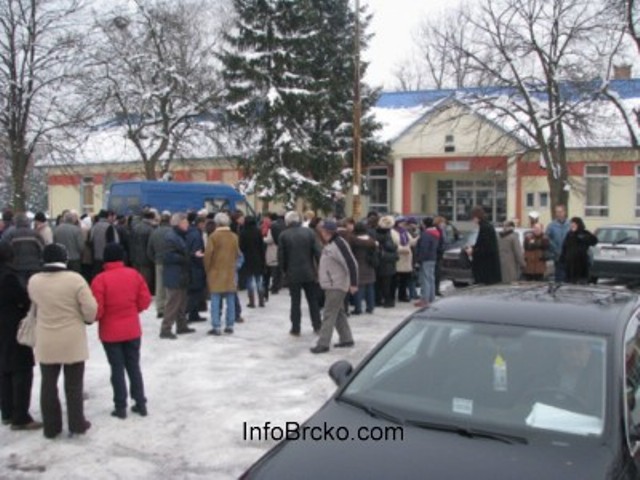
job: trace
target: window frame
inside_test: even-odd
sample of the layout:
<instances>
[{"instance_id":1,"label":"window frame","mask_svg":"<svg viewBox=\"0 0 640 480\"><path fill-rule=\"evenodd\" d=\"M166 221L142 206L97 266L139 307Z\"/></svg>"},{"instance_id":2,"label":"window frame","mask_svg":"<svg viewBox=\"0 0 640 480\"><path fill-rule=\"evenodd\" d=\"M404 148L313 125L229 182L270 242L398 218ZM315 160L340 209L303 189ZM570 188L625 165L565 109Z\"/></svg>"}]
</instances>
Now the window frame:
<instances>
[{"instance_id":1,"label":"window frame","mask_svg":"<svg viewBox=\"0 0 640 480\"><path fill-rule=\"evenodd\" d=\"M367 177L369 196L369 204L368 206L370 210L374 210L381 213L386 213L390 211L390 200L391 194L390 190L389 167L387 166L373 166L368 168L367 173ZM386 181L386 204L372 202L372 185L373 181Z\"/></svg>"},{"instance_id":2,"label":"window frame","mask_svg":"<svg viewBox=\"0 0 640 480\"><path fill-rule=\"evenodd\" d=\"M95 177L92 175L81 176L80 185L80 207L81 212L86 213L92 213L95 208ZM91 190L91 198L92 202L89 204L85 203L86 197L86 191L89 187Z\"/></svg>"},{"instance_id":3,"label":"window frame","mask_svg":"<svg viewBox=\"0 0 640 480\"><path fill-rule=\"evenodd\" d=\"M610 179L611 170L609 165L601 164L592 164L588 165L585 165L584 173L585 183L585 208L584 206L585 217L594 218L608 218L610 213L610 191L608 183ZM606 179L607 183L606 198L606 205L588 205L588 183L589 179ZM602 168L606 169L606 174L602 173L589 173L589 168ZM600 212L597 214L591 213L596 210Z\"/></svg>"}]
</instances>

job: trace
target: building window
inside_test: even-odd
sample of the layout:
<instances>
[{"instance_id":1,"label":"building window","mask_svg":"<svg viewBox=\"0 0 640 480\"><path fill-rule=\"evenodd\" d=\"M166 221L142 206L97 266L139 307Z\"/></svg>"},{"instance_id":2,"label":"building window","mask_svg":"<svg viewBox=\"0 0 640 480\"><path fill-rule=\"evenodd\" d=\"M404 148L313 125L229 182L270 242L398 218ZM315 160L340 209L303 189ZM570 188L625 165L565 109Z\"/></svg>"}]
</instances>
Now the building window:
<instances>
[{"instance_id":1,"label":"building window","mask_svg":"<svg viewBox=\"0 0 640 480\"><path fill-rule=\"evenodd\" d=\"M528 193L526 193L526 207L529 208L534 208L535 206L535 194L530 192Z\"/></svg>"},{"instance_id":2,"label":"building window","mask_svg":"<svg viewBox=\"0 0 640 480\"><path fill-rule=\"evenodd\" d=\"M539 206L542 208L548 208L549 204L549 196L548 192L540 192L539 195Z\"/></svg>"},{"instance_id":3,"label":"building window","mask_svg":"<svg viewBox=\"0 0 640 480\"><path fill-rule=\"evenodd\" d=\"M635 213L636 217L640 217L640 165L639 165L637 166L636 167L636 204Z\"/></svg>"},{"instance_id":4,"label":"building window","mask_svg":"<svg viewBox=\"0 0 640 480\"><path fill-rule=\"evenodd\" d=\"M81 210L84 213L92 213L94 210L94 181L93 177L83 177L80 184Z\"/></svg>"},{"instance_id":5,"label":"building window","mask_svg":"<svg viewBox=\"0 0 640 480\"><path fill-rule=\"evenodd\" d=\"M452 135L446 135L445 138L445 145L444 150L446 153L450 153L455 152L454 136Z\"/></svg>"},{"instance_id":6,"label":"building window","mask_svg":"<svg viewBox=\"0 0 640 480\"><path fill-rule=\"evenodd\" d=\"M609 166L605 165L589 165L585 167L586 189L586 199L585 216L590 217L607 217L609 214Z\"/></svg>"},{"instance_id":7,"label":"building window","mask_svg":"<svg viewBox=\"0 0 640 480\"><path fill-rule=\"evenodd\" d=\"M482 206L487 214L487 219L492 222L505 222L507 210L506 193L506 181L489 179L487 180L442 180L437 182L437 190L438 214L452 221L471 221L471 209L477 205Z\"/></svg>"},{"instance_id":8,"label":"building window","mask_svg":"<svg viewBox=\"0 0 640 480\"><path fill-rule=\"evenodd\" d=\"M389 211L389 188L388 167L374 167L369 169L368 174L369 200L369 209L376 212L385 213Z\"/></svg>"}]
</instances>

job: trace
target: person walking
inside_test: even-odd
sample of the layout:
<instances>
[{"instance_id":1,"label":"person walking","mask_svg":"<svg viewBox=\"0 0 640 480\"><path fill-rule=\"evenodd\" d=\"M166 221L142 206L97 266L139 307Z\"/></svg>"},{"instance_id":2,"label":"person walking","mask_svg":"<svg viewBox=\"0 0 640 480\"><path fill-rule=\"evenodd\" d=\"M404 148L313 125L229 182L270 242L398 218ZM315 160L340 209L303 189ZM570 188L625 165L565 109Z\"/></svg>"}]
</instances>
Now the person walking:
<instances>
[{"instance_id":1,"label":"person walking","mask_svg":"<svg viewBox=\"0 0 640 480\"><path fill-rule=\"evenodd\" d=\"M321 327L320 311L316 267L321 251L314 230L310 228L302 227L299 212L291 211L285 215L285 223L288 227L279 235L278 244L278 262L288 282L291 297L290 316L291 325L290 334L294 336L301 336L301 294L304 290L314 332L319 332Z\"/></svg>"},{"instance_id":2,"label":"person walking","mask_svg":"<svg viewBox=\"0 0 640 480\"><path fill-rule=\"evenodd\" d=\"M242 269L245 275L240 275L247 280L246 286L249 300L247 307L251 308L255 308L257 295L258 306L265 307L265 295L263 285L262 277L265 267L265 245L262 234L257 224L255 217L251 216L246 216L244 227L239 235L239 246L241 251L244 256L244 261Z\"/></svg>"},{"instance_id":3,"label":"person walking","mask_svg":"<svg viewBox=\"0 0 640 480\"><path fill-rule=\"evenodd\" d=\"M187 291L190 281L190 254L186 242L186 235L189 225L186 213L174 213L171 220L172 229L167 234L165 238L165 251L163 265L163 279L166 295L165 310L161 327L160 338L174 340L178 337L171 331L175 323L177 334L187 334L195 332L195 329L189 327L187 323L186 311L187 305Z\"/></svg>"},{"instance_id":4,"label":"person walking","mask_svg":"<svg viewBox=\"0 0 640 480\"><path fill-rule=\"evenodd\" d=\"M550 252L553 258L554 262L555 282L560 283L566 281L566 271L564 263L560 259L564 242L570 228L570 224L567 219L567 213L565 205L557 205L555 208L555 219L547 226L546 233L550 243Z\"/></svg>"},{"instance_id":5,"label":"person walking","mask_svg":"<svg viewBox=\"0 0 640 480\"><path fill-rule=\"evenodd\" d=\"M498 243L502 282L505 283L512 283L520 280L521 274L526 265L524 259L522 246L517 233L515 231L515 222L509 221L504 224L503 230L499 234Z\"/></svg>"},{"instance_id":6,"label":"person walking","mask_svg":"<svg viewBox=\"0 0 640 480\"><path fill-rule=\"evenodd\" d=\"M326 220L321 223L318 229L325 245L320 258L318 270L319 282L321 287L325 293L325 302L321 329L316 346L309 349L313 354L325 353L329 351L334 328L338 331L339 342L333 345L337 348L346 348L355 346L345 309L345 298L348 293L356 293L358 289L358 270L356 261L346 240L336 233L338 228L336 222Z\"/></svg>"},{"instance_id":7,"label":"person walking","mask_svg":"<svg viewBox=\"0 0 640 480\"><path fill-rule=\"evenodd\" d=\"M589 253L589 248L596 245L598 241L597 237L587 230L583 220L579 217L573 217L570 221L570 229L564 241L561 252L560 261L566 271L566 283L572 283L587 284L589 277L590 260Z\"/></svg>"},{"instance_id":8,"label":"person walking","mask_svg":"<svg viewBox=\"0 0 640 480\"><path fill-rule=\"evenodd\" d=\"M164 258L167 251L167 247L166 238L168 234L173 229L170 225L171 215L169 211L163 211L160 216L160 222L158 226L151 235L147 248L147 255L150 260L154 262L155 268L155 305L157 314L157 318L163 318L165 309L166 295L163 277L163 268Z\"/></svg>"},{"instance_id":9,"label":"person walking","mask_svg":"<svg viewBox=\"0 0 640 480\"><path fill-rule=\"evenodd\" d=\"M104 271L92 280L91 288L98 305L97 320L99 328L99 337L103 345L111 370L111 381L115 408L111 415L124 420L127 415L127 387L125 379L125 370L129 380L131 398L135 401L132 411L146 417L147 411L143 378L140 366L140 352L142 331L139 314L148 308L151 302L151 295L144 277L133 268L124 265L125 252L119 244L110 244L105 247L104 256Z\"/></svg>"},{"instance_id":10,"label":"person walking","mask_svg":"<svg viewBox=\"0 0 640 480\"><path fill-rule=\"evenodd\" d=\"M0 408L3 425L11 425L11 430L35 430L42 427L42 423L34 421L29 412L30 407L33 378L34 357L32 348L21 345L16 340L17 332L20 321L25 317L30 307L30 300L26 289L20 281L12 265L14 254L13 249L9 243L0 242Z\"/></svg>"},{"instance_id":11,"label":"person walking","mask_svg":"<svg viewBox=\"0 0 640 480\"><path fill-rule=\"evenodd\" d=\"M392 216L386 215L379 219L376 231L376 240L378 244L379 252L379 258L378 267L376 273L376 304L386 308L391 308L395 306L394 295L392 288L392 284L393 278L396 273L396 264L399 258L397 247L392 238L391 231L394 225L394 220Z\"/></svg>"},{"instance_id":12,"label":"person walking","mask_svg":"<svg viewBox=\"0 0 640 480\"><path fill-rule=\"evenodd\" d=\"M82 230L78 224L78 219L77 214L70 212L66 212L63 216L60 224L56 226L53 232L53 238L55 243L64 245L68 253L68 269L80 273L82 272L82 256L85 243Z\"/></svg>"},{"instance_id":13,"label":"person walking","mask_svg":"<svg viewBox=\"0 0 640 480\"><path fill-rule=\"evenodd\" d=\"M231 219L227 214L220 212L213 218L217 228L209 237L204 256L204 263L209 291L211 295L211 316L212 328L208 333L215 336L221 336L221 303L224 298L226 305L226 319L224 333L233 334L236 317L236 295L238 284L236 267L240 253L238 236L230 229Z\"/></svg>"},{"instance_id":14,"label":"person walking","mask_svg":"<svg viewBox=\"0 0 640 480\"><path fill-rule=\"evenodd\" d=\"M45 246L43 254L44 264L43 271L32 276L28 284L29 297L35 305L36 317L36 334L35 357L40 364L41 376L40 405L44 427L44 437L52 439L62 432L62 416L57 386L60 371L64 371L64 388L66 396L68 427L70 434L84 434L92 424L84 417L83 388L85 362L89 356L86 329L86 325L94 322L97 311L97 304L89 286L81 275L66 268L67 258L66 248L56 243Z\"/></svg>"},{"instance_id":15,"label":"person walking","mask_svg":"<svg viewBox=\"0 0 640 480\"><path fill-rule=\"evenodd\" d=\"M417 257L420 267L420 280L421 298L413 305L419 308L423 308L428 306L435 301L436 287L435 271L437 259L437 251L441 233L434 223L433 218L426 216L423 220L423 229L420 236L416 250Z\"/></svg>"},{"instance_id":16,"label":"person walking","mask_svg":"<svg viewBox=\"0 0 640 480\"><path fill-rule=\"evenodd\" d=\"M365 301L366 309L366 313L373 313L375 305L375 291L376 269L379 260L376 241L368 233L367 225L361 222L355 225L354 230L354 234L351 238L352 252L356 260L358 267L358 290L354 295L354 310L350 313L357 315L362 314L362 301Z\"/></svg>"},{"instance_id":17,"label":"person walking","mask_svg":"<svg viewBox=\"0 0 640 480\"><path fill-rule=\"evenodd\" d=\"M538 222L533 225L532 230L526 234L523 242L525 266L523 270L524 279L528 281L542 281L546 272L548 255L550 246L549 240L545 234L542 225Z\"/></svg>"},{"instance_id":18,"label":"person walking","mask_svg":"<svg viewBox=\"0 0 640 480\"><path fill-rule=\"evenodd\" d=\"M472 220L478 227L478 235L474 245L466 247L465 251L471 260L472 267L472 271L475 283L488 285L501 283L502 279L497 235L494 228L486 218L486 214L483 207L477 206L472 209L471 214Z\"/></svg>"}]
</instances>

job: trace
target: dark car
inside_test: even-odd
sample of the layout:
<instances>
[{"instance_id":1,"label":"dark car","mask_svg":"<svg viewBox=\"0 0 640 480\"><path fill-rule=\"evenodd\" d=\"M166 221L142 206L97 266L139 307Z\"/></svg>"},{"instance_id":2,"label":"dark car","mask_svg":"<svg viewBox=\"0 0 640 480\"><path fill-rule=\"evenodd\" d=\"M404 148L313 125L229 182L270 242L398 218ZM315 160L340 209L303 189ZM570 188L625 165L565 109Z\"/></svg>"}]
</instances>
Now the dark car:
<instances>
[{"instance_id":1,"label":"dark car","mask_svg":"<svg viewBox=\"0 0 640 480\"><path fill-rule=\"evenodd\" d=\"M275 446L244 474L243 479L275 479L294 478L317 479L392 478L415 479L640 479L640 305L638 295L626 290L607 287L565 285L517 284L493 287L471 287L411 315L384 340L355 370L344 360L331 366L330 374L339 387L335 395L292 436Z\"/></svg>"}]
</instances>

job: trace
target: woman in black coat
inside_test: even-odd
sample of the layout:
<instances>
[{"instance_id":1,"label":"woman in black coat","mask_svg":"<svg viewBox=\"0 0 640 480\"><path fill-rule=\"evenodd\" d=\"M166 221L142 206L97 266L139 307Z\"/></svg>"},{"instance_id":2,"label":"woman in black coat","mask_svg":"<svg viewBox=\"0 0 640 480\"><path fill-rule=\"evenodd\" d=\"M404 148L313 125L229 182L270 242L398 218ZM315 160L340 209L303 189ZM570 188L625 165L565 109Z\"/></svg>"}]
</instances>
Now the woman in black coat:
<instances>
[{"instance_id":1,"label":"woman in black coat","mask_svg":"<svg viewBox=\"0 0 640 480\"><path fill-rule=\"evenodd\" d=\"M486 218L485 210L481 207L474 207L471 212L472 219L479 227L477 239L473 246L468 246L466 250L467 254L472 258L472 271L475 283L488 285L500 283L502 281L497 234L494 228Z\"/></svg>"},{"instance_id":2,"label":"woman in black coat","mask_svg":"<svg viewBox=\"0 0 640 480\"><path fill-rule=\"evenodd\" d=\"M392 238L390 233L395 223L393 217L389 216L383 216L379 220L375 238L378 243L379 255L378 266L376 270L376 304L385 308L390 308L395 306L394 295L392 288L392 280L396 272L396 263L398 259L397 247Z\"/></svg>"},{"instance_id":3,"label":"woman in black coat","mask_svg":"<svg viewBox=\"0 0 640 480\"><path fill-rule=\"evenodd\" d=\"M255 294L257 290L259 306L263 308L265 299L263 287L262 277L265 267L265 255L266 247L255 217L249 215L245 220L244 226L239 233L239 245L244 257L244 261L242 271L247 280L246 286L248 291L249 300L248 307L255 308Z\"/></svg>"},{"instance_id":4,"label":"woman in black coat","mask_svg":"<svg viewBox=\"0 0 640 480\"><path fill-rule=\"evenodd\" d=\"M598 242L597 237L587 230L582 219L578 217L573 217L570 221L570 230L564 241L560 258L560 262L564 264L566 271L566 279L567 283L588 283L590 262L589 257L589 248L596 245Z\"/></svg>"},{"instance_id":5,"label":"woman in black coat","mask_svg":"<svg viewBox=\"0 0 640 480\"><path fill-rule=\"evenodd\" d=\"M41 428L42 424L33 420L29 413L33 375L34 358L32 349L18 344L16 338L18 327L20 320L26 316L30 306L30 301L25 286L21 284L15 272L11 266L14 256L13 248L10 244L2 242L0 246L0 373L1 383L0 387L2 423L11 425L12 430L33 430Z\"/></svg>"}]
</instances>

